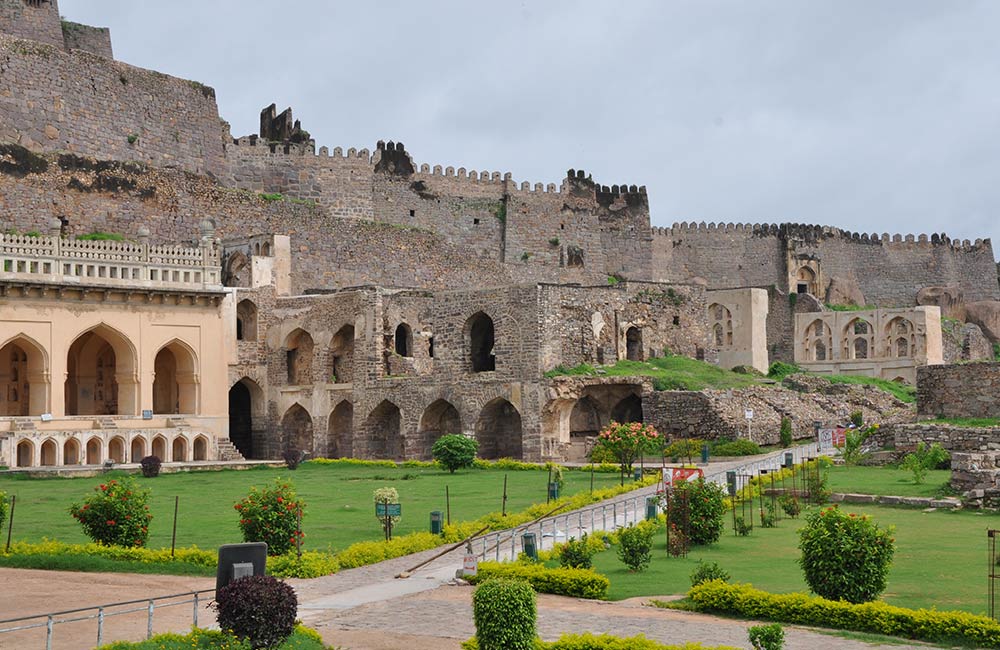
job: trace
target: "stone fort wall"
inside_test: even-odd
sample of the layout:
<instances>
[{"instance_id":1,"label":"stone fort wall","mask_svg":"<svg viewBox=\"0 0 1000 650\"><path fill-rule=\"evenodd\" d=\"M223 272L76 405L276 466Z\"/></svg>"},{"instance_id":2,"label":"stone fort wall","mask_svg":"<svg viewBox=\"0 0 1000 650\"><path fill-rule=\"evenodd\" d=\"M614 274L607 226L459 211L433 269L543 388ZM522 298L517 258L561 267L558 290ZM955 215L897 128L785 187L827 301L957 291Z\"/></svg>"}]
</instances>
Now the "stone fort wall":
<instances>
[{"instance_id":1,"label":"stone fort wall","mask_svg":"<svg viewBox=\"0 0 1000 650\"><path fill-rule=\"evenodd\" d=\"M0 0L0 32L5 33L17 38L28 39L61 48L65 46L58 5L58 0Z\"/></svg>"},{"instance_id":2,"label":"stone fort wall","mask_svg":"<svg viewBox=\"0 0 1000 650\"><path fill-rule=\"evenodd\" d=\"M922 418L1000 418L1000 363L972 363L966 364L928 366L917 368L917 402L918 416Z\"/></svg>"},{"instance_id":3,"label":"stone fort wall","mask_svg":"<svg viewBox=\"0 0 1000 650\"><path fill-rule=\"evenodd\" d=\"M916 292L925 286L958 285L968 301L1000 299L1000 288L994 276L996 267L990 240L962 241L949 239L946 235L887 235L850 233L836 228L790 224L709 224L679 223L670 228L653 228L653 265L662 281L679 281L695 277L705 278L710 289L774 285L786 292L789 260L817 259L826 279L837 277L856 280L867 302L882 307L906 307L916 305Z\"/></svg>"}]
</instances>

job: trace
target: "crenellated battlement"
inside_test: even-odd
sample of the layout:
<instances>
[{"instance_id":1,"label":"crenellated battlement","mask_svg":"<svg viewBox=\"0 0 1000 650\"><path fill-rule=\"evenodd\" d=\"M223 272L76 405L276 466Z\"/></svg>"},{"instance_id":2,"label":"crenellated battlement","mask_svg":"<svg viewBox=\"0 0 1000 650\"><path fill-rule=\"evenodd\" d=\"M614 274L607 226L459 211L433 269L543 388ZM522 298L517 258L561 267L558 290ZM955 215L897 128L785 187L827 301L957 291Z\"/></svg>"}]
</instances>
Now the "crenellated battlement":
<instances>
[{"instance_id":1,"label":"crenellated battlement","mask_svg":"<svg viewBox=\"0 0 1000 650\"><path fill-rule=\"evenodd\" d=\"M669 227L652 227L654 237L677 237L687 235L697 235L723 233L762 237L770 236L815 241L825 238L838 238L860 244L891 246L895 244L914 245L926 245L930 247L949 247L957 251L979 251L992 247L990 238L970 240L951 239L945 233L915 234L863 233L853 232L834 227L816 225L787 223L779 224L704 222L678 222Z\"/></svg>"}]
</instances>

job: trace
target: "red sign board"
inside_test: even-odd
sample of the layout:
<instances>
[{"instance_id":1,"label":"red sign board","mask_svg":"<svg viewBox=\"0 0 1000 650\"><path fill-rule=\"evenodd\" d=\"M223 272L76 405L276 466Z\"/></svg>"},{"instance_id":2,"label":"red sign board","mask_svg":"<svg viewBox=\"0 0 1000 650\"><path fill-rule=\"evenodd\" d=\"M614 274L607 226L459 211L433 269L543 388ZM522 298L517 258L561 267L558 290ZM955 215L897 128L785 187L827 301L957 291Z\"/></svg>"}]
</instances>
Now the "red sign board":
<instances>
[{"instance_id":1,"label":"red sign board","mask_svg":"<svg viewBox=\"0 0 1000 650\"><path fill-rule=\"evenodd\" d=\"M674 485L680 481L684 481L693 480L704 476L703 470L699 468L663 468L663 478L662 482L664 488Z\"/></svg>"}]
</instances>

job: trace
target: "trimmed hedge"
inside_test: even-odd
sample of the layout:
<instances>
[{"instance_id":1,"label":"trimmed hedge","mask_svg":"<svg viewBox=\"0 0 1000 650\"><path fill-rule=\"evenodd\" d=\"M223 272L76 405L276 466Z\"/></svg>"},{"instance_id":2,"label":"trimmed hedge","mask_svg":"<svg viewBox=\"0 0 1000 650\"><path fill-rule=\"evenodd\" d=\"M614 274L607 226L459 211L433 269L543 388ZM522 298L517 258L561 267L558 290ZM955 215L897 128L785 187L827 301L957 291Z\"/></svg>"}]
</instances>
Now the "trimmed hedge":
<instances>
[{"instance_id":1,"label":"trimmed hedge","mask_svg":"<svg viewBox=\"0 0 1000 650\"><path fill-rule=\"evenodd\" d=\"M370 460L350 458L317 458L306 461L304 464L346 466L380 467L395 468L399 467L414 468L437 468L442 467L435 461L425 461L409 460L398 463L390 460ZM488 460L476 458L471 465L474 469L519 471L547 471L549 466L545 463L529 463L508 458L502 458L495 460ZM599 473L619 473L619 468L618 464L604 463L598 463L577 467L561 467L565 471L577 471L588 472L592 470Z\"/></svg>"},{"instance_id":2,"label":"trimmed hedge","mask_svg":"<svg viewBox=\"0 0 1000 650\"><path fill-rule=\"evenodd\" d=\"M250 643L239 640L231 633L195 628L187 634L166 633L156 635L146 641L134 642L121 641L101 646L97 650L191 650L195 648L216 648L220 650L251 650ZM283 643L277 646L273 650L329 650L332 646L327 646L315 630L297 624L294 633Z\"/></svg>"},{"instance_id":3,"label":"trimmed hedge","mask_svg":"<svg viewBox=\"0 0 1000 650\"><path fill-rule=\"evenodd\" d=\"M753 588L750 584L729 584L716 580L700 584L689 591L688 597L698 611L734 615L745 618L880 634L930 642L956 643L984 648L1000 648L1000 623L986 617L958 611L916 610L894 606L878 601L859 604L831 600L799 593L787 594L773 594Z\"/></svg>"},{"instance_id":4,"label":"trimmed hedge","mask_svg":"<svg viewBox=\"0 0 1000 650\"><path fill-rule=\"evenodd\" d=\"M706 646L699 643L669 644L663 644L647 638L643 635L625 638L608 635L596 635L588 633L580 635L567 634L552 642L546 642L536 638L535 645L536 650L739 650L731 646ZM479 650L479 645L474 637L462 643L463 650Z\"/></svg>"},{"instance_id":5,"label":"trimmed hedge","mask_svg":"<svg viewBox=\"0 0 1000 650\"><path fill-rule=\"evenodd\" d=\"M545 593L591 599L602 599L606 597L610 582L608 578L589 569L559 568L548 568L540 564L481 562L476 576L466 578L475 585L493 578L502 578L527 581L538 593Z\"/></svg>"}]
</instances>

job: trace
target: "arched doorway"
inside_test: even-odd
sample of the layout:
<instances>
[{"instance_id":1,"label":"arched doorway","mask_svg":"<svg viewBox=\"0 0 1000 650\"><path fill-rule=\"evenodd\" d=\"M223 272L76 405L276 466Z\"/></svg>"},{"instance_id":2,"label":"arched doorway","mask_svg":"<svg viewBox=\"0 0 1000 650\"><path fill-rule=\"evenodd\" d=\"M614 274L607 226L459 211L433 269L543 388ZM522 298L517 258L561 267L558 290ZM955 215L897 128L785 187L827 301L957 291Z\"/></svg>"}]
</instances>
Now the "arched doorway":
<instances>
[{"instance_id":1,"label":"arched doorway","mask_svg":"<svg viewBox=\"0 0 1000 650\"><path fill-rule=\"evenodd\" d=\"M198 414L197 386L195 382L196 372L196 361L194 352L186 345L176 340L163 347L157 354L154 363L153 404L154 414Z\"/></svg>"},{"instance_id":2,"label":"arched doorway","mask_svg":"<svg viewBox=\"0 0 1000 650\"><path fill-rule=\"evenodd\" d=\"M48 402L47 357L42 347L24 335L15 338L0 347L0 416L25 416L40 415L48 410Z\"/></svg>"},{"instance_id":3,"label":"arched doorway","mask_svg":"<svg viewBox=\"0 0 1000 650\"><path fill-rule=\"evenodd\" d=\"M206 437L200 435L195 438L193 446L193 461L208 461L208 441Z\"/></svg>"},{"instance_id":4,"label":"arched doorway","mask_svg":"<svg viewBox=\"0 0 1000 650\"><path fill-rule=\"evenodd\" d=\"M133 345L120 333L104 324L79 335L70 347L67 359L67 377L65 385L66 415L135 415L137 406L136 360Z\"/></svg>"},{"instance_id":5,"label":"arched doorway","mask_svg":"<svg viewBox=\"0 0 1000 650\"><path fill-rule=\"evenodd\" d=\"M186 439L182 436L176 436L172 443L172 460L175 462L186 462L188 459L188 444Z\"/></svg>"},{"instance_id":6,"label":"arched doorway","mask_svg":"<svg viewBox=\"0 0 1000 650\"><path fill-rule=\"evenodd\" d=\"M352 402L343 399L334 409L331 413L328 420L328 431L327 458L351 457L353 450L353 424L354 408Z\"/></svg>"},{"instance_id":7,"label":"arched doorway","mask_svg":"<svg viewBox=\"0 0 1000 650\"><path fill-rule=\"evenodd\" d=\"M472 372L483 372L494 371L496 366L496 359L494 351L495 345L495 330L493 320L483 312L478 312L468 319L465 328L471 368Z\"/></svg>"},{"instance_id":8,"label":"arched doorway","mask_svg":"<svg viewBox=\"0 0 1000 650\"><path fill-rule=\"evenodd\" d=\"M507 457L519 459L523 456L521 415L513 405L505 399L499 398L488 403L482 410L475 429L476 438L479 443L479 454L481 458L492 459Z\"/></svg>"},{"instance_id":9,"label":"arched doorway","mask_svg":"<svg viewBox=\"0 0 1000 650\"><path fill-rule=\"evenodd\" d=\"M404 454L404 446L401 434L401 423L402 419L399 407L385 399L372 411L367 420L365 429L368 436L368 457L378 459L401 460Z\"/></svg>"},{"instance_id":10,"label":"arched doorway","mask_svg":"<svg viewBox=\"0 0 1000 650\"><path fill-rule=\"evenodd\" d=\"M257 316L257 307L250 299L244 299L237 304L236 331L236 336L238 341L256 341L258 333Z\"/></svg>"},{"instance_id":11,"label":"arched doorway","mask_svg":"<svg viewBox=\"0 0 1000 650\"><path fill-rule=\"evenodd\" d=\"M573 407L570 416L570 435L580 437L580 436L587 437L599 435L601 429L602 423L597 405L588 397L584 397L576 401Z\"/></svg>"},{"instance_id":12,"label":"arched doorway","mask_svg":"<svg viewBox=\"0 0 1000 650\"><path fill-rule=\"evenodd\" d=\"M612 408L611 415L611 419L617 422L622 423L643 422L643 410L642 399L638 395L632 394L622 399Z\"/></svg>"},{"instance_id":13,"label":"arched doorway","mask_svg":"<svg viewBox=\"0 0 1000 650\"><path fill-rule=\"evenodd\" d=\"M313 424L311 416L301 405L295 403L285 414L282 419L282 433L285 443L284 450L292 450L309 454L313 454Z\"/></svg>"},{"instance_id":14,"label":"arched doorway","mask_svg":"<svg viewBox=\"0 0 1000 650\"><path fill-rule=\"evenodd\" d=\"M285 345L286 355L287 383L295 386L312 384L312 365L314 345L311 335L302 329L295 329L286 339Z\"/></svg>"},{"instance_id":15,"label":"arched doorway","mask_svg":"<svg viewBox=\"0 0 1000 650\"><path fill-rule=\"evenodd\" d=\"M125 441L122 437L116 436L109 442L108 449L108 458L116 463L126 463Z\"/></svg>"},{"instance_id":16,"label":"arched doorway","mask_svg":"<svg viewBox=\"0 0 1000 650\"><path fill-rule=\"evenodd\" d=\"M63 444L63 465L76 465L81 463L80 444L78 440L74 438L70 438Z\"/></svg>"},{"instance_id":17,"label":"arched doorway","mask_svg":"<svg viewBox=\"0 0 1000 650\"><path fill-rule=\"evenodd\" d=\"M419 438L422 446L418 451L421 460L427 460L431 458L431 449L435 441L442 436L452 434L462 434L462 426L459 412L451 403L443 399L438 399L427 407L420 420Z\"/></svg>"},{"instance_id":18,"label":"arched doorway","mask_svg":"<svg viewBox=\"0 0 1000 650\"><path fill-rule=\"evenodd\" d=\"M16 461L18 467L29 467L33 465L34 461L34 446L29 440L22 440L17 444L16 451Z\"/></svg>"},{"instance_id":19,"label":"arched doorway","mask_svg":"<svg viewBox=\"0 0 1000 650\"><path fill-rule=\"evenodd\" d=\"M53 466L57 465L57 445L55 441L50 438L42 443L40 450L40 464L43 466Z\"/></svg>"},{"instance_id":20,"label":"arched doorway","mask_svg":"<svg viewBox=\"0 0 1000 650\"><path fill-rule=\"evenodd\" d=\"M408 357L412 356L412 329L407 323L403 322L396 327L394 334L394 348L397 355L404 357Z\"/></svg>"},{"instance_id":21,"label":"arched doorway","mask_svg":"<svg viewBox=\"0 0 1000 650\"><path fill-rule=\"evenodd\" d=\"M102 443L99 438L90 438L86 445L86 465L98 465L103 462Z\"/></svg>"},{"instance_id":22,"label":"arched doorway","mask_svg":"<svg viewBox=\"0 0 1000 650\"><path fill-rule=\"evenodd\" d=\"M130 458L132 463L139 463L146 455L146 446L145 439L140 436L137 436L132 439L130 446Z\"/></svg>"},{"instance_id":23,"label":"arched doorway","mask_svg":"<svg viewBox=\"0 0 1000 650\"><path fill-rule=\"evenodd\" d=\"M626 359L632 361L643 361L643 351L642 332L640 328L634 326L628 328L626 332Z\"/></svg>"},{"instance_id":24,"label":"arched doorway","mask_svg":"<svg viewBox=\"0 0 1000 650\"><path fill-rule=\"evenodd\" d=\"M331 361L331 382L336 383L353 383L354 357L354 343L355 331L352 325L344 325L333 338L330 345Z\"/></svg>"},{"instance_id":25,"label":"arched doorway","mask_svg":"<svg viewBox=\"0 0 1000 650\"><path fill-rule=\"evenodd\" d=\"M169 459L167 453L167 442L165 437L161 435L158 435L154 437L152 444L152 455L158 457L163 462L167 462Z\"/></svg>"},{"instance_id":26,"label":"arched doorway","mask_svg":"<svg viewBox=\"0 0 1000 650\"><path fill-rule=\"evenodd\" d=\"M230 388L229 395L229 439L245 459L253 459L258 457L255 452L253 441L254 416L260 404L263 404L263 392L257 384L248 378L244 377Z\"/></svg>"},{"instance_id":27,"label":"arched doorway","mask_svg":"<svg viewBox=\"0 0 1000 650\"><path fill-rule=\"evenodd\" d=\"M242 252L238 251L230 255L226 263L224 278L224 284L228 287L241 287L246 288L250 287L252 273L250 263L248 257Z\"/></svg>"}]
</instances>

